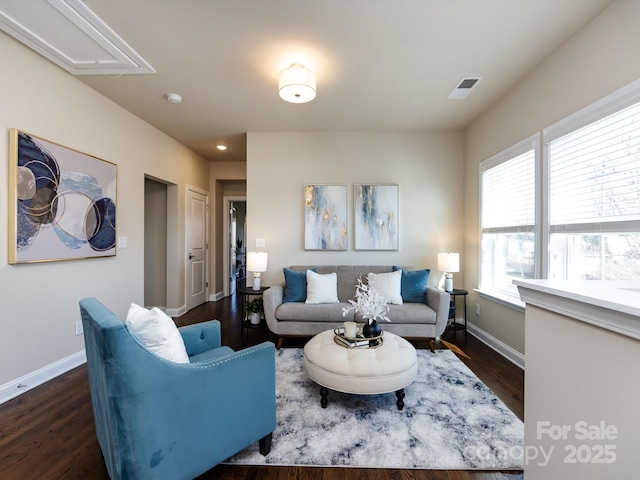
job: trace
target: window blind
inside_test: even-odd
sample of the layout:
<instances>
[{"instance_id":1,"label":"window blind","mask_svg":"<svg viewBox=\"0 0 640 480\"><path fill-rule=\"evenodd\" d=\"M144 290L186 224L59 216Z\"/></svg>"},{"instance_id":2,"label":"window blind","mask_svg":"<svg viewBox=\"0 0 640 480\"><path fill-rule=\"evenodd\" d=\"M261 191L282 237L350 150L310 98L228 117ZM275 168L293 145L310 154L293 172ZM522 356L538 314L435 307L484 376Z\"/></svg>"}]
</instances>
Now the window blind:
<instances>
[{"instance_id":1,"label":"window blind","mask_svg":"<svg viewBox=\"0 0 640 480\"><path fill-rule=\"evenodd\" d=\"M482 228L483 232L533 231L535 220L535 150L530 150L511 159L497 165L482 172Z\"/></svg>"},{"instance_id":2,"label":"window blind","mask_svg":"<svg viewBox=\"0 0 640 480\"><path fill-rule=\"evenodd\" d=\"M640 220L640 102L552 141L548 143L549 175L549 221L552 231L559 229L564 225L591 224L594 230L599 229L594 224Z\"/></svg>"}]
</instances>

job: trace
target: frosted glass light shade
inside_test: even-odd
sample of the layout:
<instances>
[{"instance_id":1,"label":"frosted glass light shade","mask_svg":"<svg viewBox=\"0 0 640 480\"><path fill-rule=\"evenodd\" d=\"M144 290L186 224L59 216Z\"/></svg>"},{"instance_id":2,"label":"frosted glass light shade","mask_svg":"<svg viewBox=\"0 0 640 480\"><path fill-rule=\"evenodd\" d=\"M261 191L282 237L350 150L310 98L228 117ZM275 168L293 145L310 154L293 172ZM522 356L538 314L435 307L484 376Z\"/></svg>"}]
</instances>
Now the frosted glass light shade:
<instances>
[{"instance_id":1,"label":"frosted glass light shade","mask_svg":"<svg viewBox=\"0 0 640 480\"><path fill-rule=\"evenodd\" d=\"M282 70L279 77L279 94L282 99L291 103L305 103L314 99L316 95L316 79L314 73L306 69L300 64L292 64L289 68Z\"/></svg>"}]
</instances>

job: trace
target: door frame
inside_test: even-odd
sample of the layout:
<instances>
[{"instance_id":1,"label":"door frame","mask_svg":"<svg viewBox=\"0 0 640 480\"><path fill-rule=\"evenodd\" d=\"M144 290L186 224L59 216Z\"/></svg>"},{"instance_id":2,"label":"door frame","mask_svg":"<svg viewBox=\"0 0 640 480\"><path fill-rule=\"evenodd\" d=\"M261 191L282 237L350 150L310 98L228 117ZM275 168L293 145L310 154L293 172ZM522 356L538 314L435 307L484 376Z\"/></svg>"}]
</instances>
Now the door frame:
<instances>
[{"instance_id":1,"label":"door frame","mask_svg":"<svg viewBox=\"0 0 640 480\"><path fill-rule=\"evenodd\" d=\"M226 297L230 295L229 282L229 262L230 258L229 239L229 234L230 212L232 202L241 201L247 202L247 196L232 195L227 196L223 196L223 204L224 208L223 221L223 296Z\"/></svg>"},{"instance_id":2,"label":"door frame","mask_svg":"<svg viewBox=\"0 0 640 480\"><path fill-rule=\"evenodd\" d=\"M210 258L210 237L209 233L210 199L209 192L189 184L185 184L184 205L185 216L184 229L184 249L183 253L184 269L184 305L187 312L189 308L188 302L189 292L189 281L187 273L187 265L189 252L188 243L188 239L189 231L188 222L190 222L189 207L189 192L192 191L205 196L205 224L204 228L205 234L205 242L206 246L205 251L205 302L209 300L210 266L209 268Z\"/></svg>"}]
</instances>

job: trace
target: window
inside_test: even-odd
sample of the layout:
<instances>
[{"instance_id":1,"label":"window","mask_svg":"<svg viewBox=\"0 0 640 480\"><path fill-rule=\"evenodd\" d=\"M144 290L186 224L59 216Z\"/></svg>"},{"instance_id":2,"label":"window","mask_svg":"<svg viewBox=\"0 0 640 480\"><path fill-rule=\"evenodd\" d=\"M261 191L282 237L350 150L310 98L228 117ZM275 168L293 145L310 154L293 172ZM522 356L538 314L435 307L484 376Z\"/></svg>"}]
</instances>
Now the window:
<instances>
[{"instance_id":1,"label":"window","mask_svg":"<svg viewBox=\"0 0 640 480\"><path fill-rule=\"evenodd\" d=\"M625 280L640 279L640 103L636 103L583 126L572 119L555 129L559 131L574 128L567 134L549 132L545 138L548 171L549 221L549 257L547 263L547 278L578 280L592 279L601 280Z\"/></svg>"},{"instance_id":2,"label":"window","mask_svg":"<svg viewBox=\"0 0 640 480\"><path fill-rule=\"evenodd\" d=\"M518 278L541 278L579 280L640 280L640 80L544 130L542 134L543 155L538 155L539 136L534 136L480 164L481 258L480 291L504 299L520 299L512 280Z\"/></svg>"},{"instance_id":3,"label":"window","mask_svg":"<svg viewBox=\"0 0 640 480\"><path fill-rule=\"evenodd\" d=\"M535 181L536 147L539 141L537 136L526 140L510 149L495 156L480 164L481 198L482 259L480 289L498 295L518 298L517 290L512 280L516 278L535 278Z\"/></svg>"}]
</instances>

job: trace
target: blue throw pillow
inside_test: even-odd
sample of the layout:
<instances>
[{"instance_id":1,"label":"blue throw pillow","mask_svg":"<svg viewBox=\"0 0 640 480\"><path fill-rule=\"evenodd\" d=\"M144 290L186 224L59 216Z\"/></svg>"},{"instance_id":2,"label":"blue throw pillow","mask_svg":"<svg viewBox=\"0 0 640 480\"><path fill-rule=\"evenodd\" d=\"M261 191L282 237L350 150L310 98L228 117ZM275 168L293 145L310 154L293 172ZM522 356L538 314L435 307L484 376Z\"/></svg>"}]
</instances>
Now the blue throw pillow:
<instances>
[{"instance_id":1,"label":"blue throw pillow","mask_svg":"<svg viewBox=\"0 0 640 480\"><path fill-rule=\"evenodd\" d=\"M410 271L394 266L392 271L402 270L401 283L401 294L403 301L409 303L427 303L426 291L430 269Z\"/></svg>"},{"instance_id":2,"label":"blue throw pillow","mask_svg":"<svg viewBox=\"0 0 640 480\"><path fill-rule=\"evenodd\" d=\"M284 268L283 268L285 283L283 303L292 302L305 302L307 295L306 271L299 272ZM312 271L316 271L315 267Z\"/></svg>"}]
</instances>

